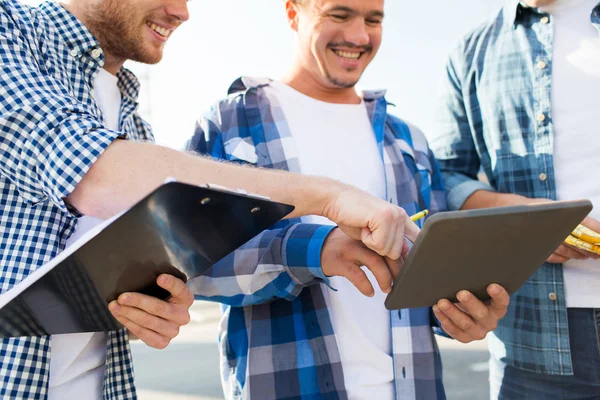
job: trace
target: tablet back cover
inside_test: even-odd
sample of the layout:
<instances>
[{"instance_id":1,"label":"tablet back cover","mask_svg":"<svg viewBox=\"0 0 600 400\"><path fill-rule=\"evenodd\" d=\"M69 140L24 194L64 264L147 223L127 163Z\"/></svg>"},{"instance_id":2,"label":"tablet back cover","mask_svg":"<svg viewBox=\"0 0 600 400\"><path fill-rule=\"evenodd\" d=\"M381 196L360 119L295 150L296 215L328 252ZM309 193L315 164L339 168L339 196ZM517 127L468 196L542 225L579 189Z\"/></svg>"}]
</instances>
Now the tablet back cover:
<instances>
[{"instance_id":1,"label":"tablet back cover","mask_svg":"<svg viewBox=\"0 0 600 400\"><path fill-rule=\"evenodd\" d=\"M430 217L425 223L422 231L408 255L405 263L395 280L392 292L387 296L385 304L388 309L398 309L431 306L443 297L456 302L456 293L461 290L469 290L481 299L490 299L485 287L493 282L503 286L512 295L544 262L591 210L592 206L588 200L578 201L544 203L528 206L518 206L439 213Z\"/></svg>"}]
</instances>

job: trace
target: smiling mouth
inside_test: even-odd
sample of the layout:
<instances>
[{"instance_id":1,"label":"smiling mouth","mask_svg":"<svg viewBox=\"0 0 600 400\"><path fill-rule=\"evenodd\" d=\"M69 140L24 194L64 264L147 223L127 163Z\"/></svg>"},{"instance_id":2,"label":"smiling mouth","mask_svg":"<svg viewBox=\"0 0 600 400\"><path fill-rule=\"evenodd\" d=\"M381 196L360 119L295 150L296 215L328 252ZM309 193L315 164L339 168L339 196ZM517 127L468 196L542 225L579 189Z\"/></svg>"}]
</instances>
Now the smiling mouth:
<instances>
[{"instance_id":1,"label":"smiling mouth","mask_svg":"<svg viewBox=\"0 0 600 400\"><path fill-rule=\"evenodd\" d=\"M332 49L333 52L340 57L351 60L357 60L362 56L363 52L351 52L338 50Z\"/></svg>"},{"instance_id":2,"label":"smiling mouth","mask_svg":"<svg viewBox=\"0 0 600 400\"><path fill-rule=\"evenodd\" d=\"M146 22L147 26L149 27L161 36L167 38L172 32L173 31L159 26L151 22Z\"/></svg>"}]
</instances>

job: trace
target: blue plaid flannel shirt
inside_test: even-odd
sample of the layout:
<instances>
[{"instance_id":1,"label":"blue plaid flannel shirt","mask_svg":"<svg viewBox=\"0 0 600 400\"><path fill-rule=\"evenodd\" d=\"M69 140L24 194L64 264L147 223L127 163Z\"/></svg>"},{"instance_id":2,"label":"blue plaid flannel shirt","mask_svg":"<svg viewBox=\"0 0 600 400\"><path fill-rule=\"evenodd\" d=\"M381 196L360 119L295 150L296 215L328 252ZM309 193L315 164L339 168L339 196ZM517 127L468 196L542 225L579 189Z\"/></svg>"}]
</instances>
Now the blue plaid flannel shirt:
<instances>
[{"instance_id":1,"label":"blue plaid flannel shirt","mask_svg":"<svg viewBox=\"0 0 600 400\"><path fill-rule=\"evenodd\" d=\"M320 266L321 247L332 227L299 223L301 220L288 220L261 234L212 267L205 275L190 282L202 299L224 303L224 313L220 327L219 340L224 391L228 399L346 399L342 366L331 321L321 289L321 284L329 284ZM221 159L264 167L301 172L290 131L278 102L263 89L271 81L267 79L241 78L232 85L229 97L215 105L207 116L200 119L193 137L186 146L190 150ZM384 163L388 200L403 207L410 214L426 208L434 213L446 209L440 173L425 139L419 130L388 114L384 91L364 93L364 97ZM428 308L390 312L396 399L444 399L443 391L440 358L431 328L437 324Z\"/></svg>"},{"instance_id":2,"label":"blue plaid flannel shirt","mask_svg":"<svg viewBox=\"0 0 600 400\"><path fill-rule=\"evenodd\" d=\"M122 69L117 76L122 97L120 121L121 133L103 128L103 117L92 96L91 85L94 77L103 64L104 58L96 40L82 23L57 3L45 3L35 8L24 6L14 0L3 0L0 4L0 291L5 292L61 251L76 225L78 215L64 203L63 198L69 195L103 150L119 136L135 140L153 140L151 131L137 113L138 82L131 72ZM0 339L0 398L5 399L47 399L50 359L50 337L43 336ZM104 399L136 399L133 378L133 369L126 330L109 332L104 387Z\"/></svg>"},{"instance_id":3,"label":"blue plaid flannel shirt","mask_svg":"<svg viewBox=\"0 0 600 400\"><path fill-rule=\"evenodd\" d=\"M518 0L510 0L493 19L483 24L467 36L450 56L436 113L438 125L429 140L443 172L449 208L458 210L467 198L476 190L493 190L536 198L557 199L553 166L553 131L551 107L551 91L553 24L551 16L522 5ZM573 375L571 359L562 265L545 263L513 297L507 314L489 340L492 355L514 367L546 374ZM591 23L600 30L600 10L597 5L591 12ZM477 181L477 174L481 167L491 185Z\"/></svg>"}]
</instances>

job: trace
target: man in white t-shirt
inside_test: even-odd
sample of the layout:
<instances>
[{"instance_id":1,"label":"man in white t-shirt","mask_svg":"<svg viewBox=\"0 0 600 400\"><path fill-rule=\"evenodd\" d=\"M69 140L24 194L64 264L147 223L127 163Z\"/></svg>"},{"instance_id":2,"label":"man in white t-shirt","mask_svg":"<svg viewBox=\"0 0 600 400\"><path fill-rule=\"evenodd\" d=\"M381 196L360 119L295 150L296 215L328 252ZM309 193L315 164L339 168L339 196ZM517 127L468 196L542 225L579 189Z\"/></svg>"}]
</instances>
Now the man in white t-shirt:
<instances>
[{"instance_id":1,"label":"man in white t-shirt","mask_svg":"<svg viewBox=\"0 0 600 400\"><path fill-rule=\"evenodd\" d=\"M599 117L600 99L595 92L600 90L600 5L597 0L510 0L494 17L467 35L450 57L436 114L439 124L430 142L443 170L450 209L483 208L555 200L591 199L594 209L582 224L600 233L600 184L592 169L600 162ZM600 335L600 263L598 256L563 244L513 297L507 314L489 340L491 353L490 372L492 398L513 399L549 399L600 398ZM480 167L486 174L489 184L476 181Z\"/></svg>"},{"instance_id":2,"label":"man in white t-shirt","mask_svg":"<svg viewBox=\"0 0 600 400\"><path fill-rule=\"evenodd\" d=\"M0 4L0 292L4 293L58 254L100 219L109 218L128 208L170 177L195 184L213 183L263 194L296 207L292 216L319 214L336 221L342 230L378 253L396 260L402 255L404 235L414 240L420 231L401 208L331 179L297 176L276 171L263 171L215 162L152 144L153 137L150 127L137 113L139 82L123 65L127 59L156 64L162 57L163 48L175 29L188 19L187 0L71 0L63 4L48 2L30 8L14 0L2 0ZM9 338L0 339L0 399L135 399L136 395L127 331L122 330L107 333ZM164 348L189 319L188 309L194 298L183 282L163 274L156 282L173 294L168 302L137 293L124 294L109 305L113 315L130 331L150 346Z\"/></svg>"},{"instance_id":3,"label":"man in white t-shirt","mask_svg":"<svg viewBox=\"0 0 600 400\"><path fill-rule=\"evenodd\" d=\"M448 334L464 342L483 338L504 314L508 298L505 290L493 284L493 301L486 305L466 292L460 294L468 314L444 299L435 307L388 312L383 301L401 264L385 259L349 238L325 218L313 216L280 224L253 240L219 263L208 274L190 282L190 286L204 288L201 298L227 304L220 331L223 388L228 399L409 399L444 399L439 355L432 330L439 327L435 314ZM435 160L421 131L388 113L383 91L357 93L355 85L377 52L382 37L383 0L291 0L285 1L288 23L296 35L297 51L291 70L283 79L241 78L232 85L229 96L212 107L208 115L201 118L187 149L232 161L314 175L330 177L355 186L385 200L403 207L410 215L427 207L432 213L445 210L445 197Z\"/></svg>"}]
</instances>

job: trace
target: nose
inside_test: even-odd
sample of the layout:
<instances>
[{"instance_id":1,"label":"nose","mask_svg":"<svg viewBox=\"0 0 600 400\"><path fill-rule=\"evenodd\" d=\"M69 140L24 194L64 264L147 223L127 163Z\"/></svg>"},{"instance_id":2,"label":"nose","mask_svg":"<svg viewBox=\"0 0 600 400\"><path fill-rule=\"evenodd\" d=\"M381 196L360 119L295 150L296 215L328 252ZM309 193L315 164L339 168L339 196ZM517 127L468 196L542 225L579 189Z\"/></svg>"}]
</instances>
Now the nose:
<instances>
[{"instance_id":1,"label":"nose","mask_svg":"<svg viewBox=\"0 0 600 400\"><path fill-rule=\"evenodd\" d=\"M345 32L345 40L358 46L365 46L370 43L370 39L367 26L365 22L362 18L355 18Z\"/></svg>"},{"instance_id":2,"label":"nose","mask_svg":"<svg viewBox=\"0 0 600 400\"><path fill-rule=\"evenodd\" d=\"M165 8L165 12L170 16L175 18L181 23L187 21L189 18L189 13L187 4L188 4L187 0L172 0L167 2L167 4Z\"/></svg>"}]
</instances>

